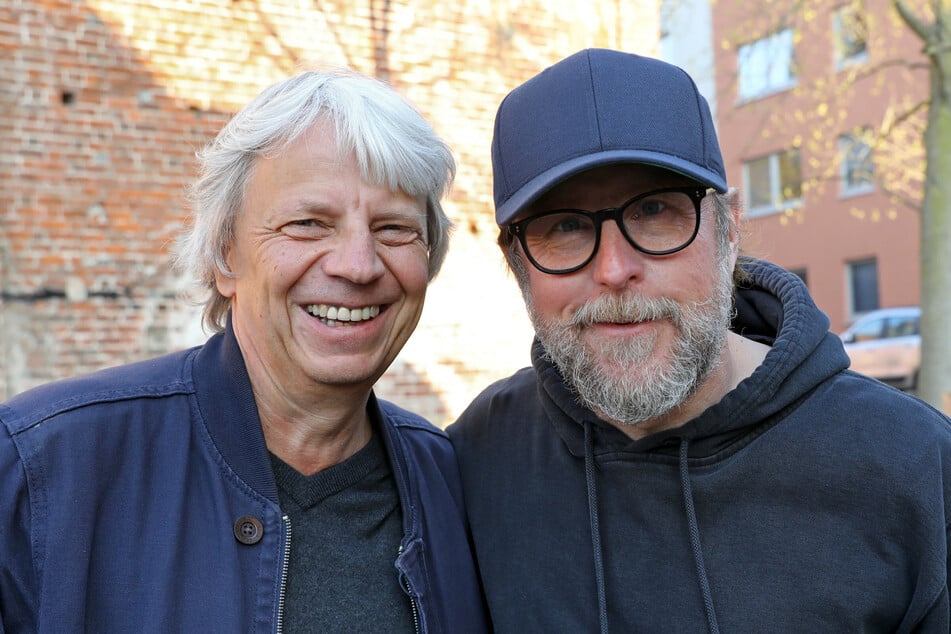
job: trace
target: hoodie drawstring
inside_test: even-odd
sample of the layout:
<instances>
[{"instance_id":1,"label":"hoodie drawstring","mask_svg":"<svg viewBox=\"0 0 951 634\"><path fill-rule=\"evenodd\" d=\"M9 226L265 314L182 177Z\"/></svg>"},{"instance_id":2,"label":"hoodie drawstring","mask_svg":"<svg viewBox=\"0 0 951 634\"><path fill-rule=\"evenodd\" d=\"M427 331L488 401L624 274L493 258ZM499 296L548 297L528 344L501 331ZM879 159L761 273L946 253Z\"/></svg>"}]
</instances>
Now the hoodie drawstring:
<instances>
[{"instance_id":1,"label":"hoodie drawstring","mask_svg":"<svg viewBox=\"0 0 951 634\"><path fill-rule=\"evenodd\" d=\"M600 630L601 634L608 634L605 582L601 536L599 521L599 507L593 448L593 436L590 422L584 422L584 440L585 470L587 493L596 583L597 587Z\"/></svg>"},{"instance_id":2,"label":"hoodie drawstring","mask_svg":"<svg viewBox=\"0 0 951 634\"><path fill-rule=\"evenodd\" d=\"M701 591L710 634L719 634L718 626L709 583L704 564L699 531L691 489L687 459L688 455L689 440L683 437L680 444L679 461L681 486L684 499L685 511L687 516L690 541Z\"/></svg>"},{"instance_id":3,"label":"hoodie drawstring","mask_svg":"<svg viewBox=\"0 0 951 634\"><path fill-rule=\"evenodd\" d=\"M596 585L597 586L599 621L601 634L608 634L605 581L602 544L599 517L599 504L593 445L593 434L591 422L584 422L584 450L585 472ZM679 449L679 472L691 547L710 634L720 634L709 582L704 563L699 530L689 477L688 460L689 439L682 437Z\"/></svg>"}]
</instances>

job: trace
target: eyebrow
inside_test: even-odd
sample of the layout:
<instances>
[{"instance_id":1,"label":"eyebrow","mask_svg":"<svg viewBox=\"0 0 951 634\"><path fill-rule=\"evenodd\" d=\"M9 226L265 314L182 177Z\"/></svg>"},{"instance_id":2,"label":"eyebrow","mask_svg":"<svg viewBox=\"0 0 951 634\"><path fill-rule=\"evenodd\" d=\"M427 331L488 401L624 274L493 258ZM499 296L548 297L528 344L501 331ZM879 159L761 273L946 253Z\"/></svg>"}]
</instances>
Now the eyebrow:
<instances>
[{"instance_id":1,"label":"eyebrow","mask_svg":"<svg viewBox=\"0 0 951 634\"><path fill-rule=\"evenodd\" d=\"M393 206L382 207L371 212L373 219L383 218L420 219L425 223L428 217L428 210L424 203L422 206L405 206L401 203ZM290 208L274 208L274 214L288 213L295 214L320 214L341 215L339 208L334 204L324 201L310 199L299 201Z\"/></svg>"}]
</instances>

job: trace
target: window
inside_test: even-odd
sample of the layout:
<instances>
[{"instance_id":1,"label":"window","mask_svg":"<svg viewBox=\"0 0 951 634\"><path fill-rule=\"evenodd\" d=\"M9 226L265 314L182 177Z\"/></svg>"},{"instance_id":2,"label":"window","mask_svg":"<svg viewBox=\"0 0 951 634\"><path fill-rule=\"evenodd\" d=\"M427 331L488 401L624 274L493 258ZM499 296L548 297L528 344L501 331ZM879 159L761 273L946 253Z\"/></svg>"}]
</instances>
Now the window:
<instances>
[{"instance_id":1,"label":"window","mask_svg":"<svg viewBox=\"0 0 951 634\"><path fill-rule=\"evenodd\" d=\"M868 130L853 134L839 136L840 183L842 195L850 195L869 192L873 189L874 182L873 178L874 172L871 147L868 141L870 134Z\"/></svg>"},{"instance_id":2,"label":"window","mask_svg":"<svg viewBox=\"0 0 951 634\"><path fill-rule=\"evenodd\" d=\"M886 321L884 317L881 318L869 319L865 321L859 321L852 329L852 337L851 341L856 342L874 341L882 338L885 327Z\"/></svg>"},{"instance_id":3,"label":"window","mask_svg":"<svg viewBox=\"0 0 951 634\"><path fill-rule=\"evenodd\" d=\"M854 315L871 311L879 308L879 294L877 270L877 260L873 258L848 263L848 274L850 313Z\"/></svg>"},{"instance_id":4,"label":"window","mask_svg":"<svg viewBox=\"0 0 951 634\"><path fill-rule=\"evenodd\" d=\"M915 313L907 313L901 309L897 309L898 312L892 312L889 308L857 320L851 328L852 341L856 342L873 341L906 337L912 337L919 334L919 316Z\"/></svg>"},{"instance_id":5,"label":"window","mask_svg":"<svg viewBox=\"0 0 951 634\"><path fill-rule=\"evenodd\" d=\"M774 212L795 206L800 203L802 196L802 182L799 150L795 147L782 152L773 154L744 163L743 169L745 189L748 199L748 211L752 215Z\"/></svg>"},{"instance_id":6,"label":"window","mask_svg":"<svg viewBox=\"0 0 951 634\"><path fill-rule=\"evenodd\" d=\"M738 55L738 95L740 101L747 101L790 88L796 84L797 74L793 43L793 30L787 29L739 47Z\"/></svg>"},{"instance_id":7,"label":"window","mask_svg":"<svg viewBox=\"0 0 951 634\"><path fill-rule=\"evenodd\" d=\"M864 62L868 58L867 41L868 32L864 8L861 2L854 2L835 10L833 27L834 33L836 69L840 69L853 64Z\"/></svg>"},{"instance_id":8,"label":"window","mask_svg":"<svg viewBox=\"0 0 951 634\"><path fill-rule=\"evenodd\" d=\"M885 331L885 337L890 338L909 337L919 334L919 318L914 315L902 315L898 316L893 316L888 319Z\"/></svg>"}]
</instances>

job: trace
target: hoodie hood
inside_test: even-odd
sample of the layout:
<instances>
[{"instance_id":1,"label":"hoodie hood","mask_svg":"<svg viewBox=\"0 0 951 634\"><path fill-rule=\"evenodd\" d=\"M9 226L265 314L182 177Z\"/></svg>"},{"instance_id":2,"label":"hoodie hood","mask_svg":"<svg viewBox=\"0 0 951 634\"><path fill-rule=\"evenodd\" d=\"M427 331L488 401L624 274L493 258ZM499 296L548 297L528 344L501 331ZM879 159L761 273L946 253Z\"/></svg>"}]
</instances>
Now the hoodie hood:
<instances>
[{"instance_id":1,"label":"hoodie hood","mask_svg":"<svg viewBox=\"0 0 951 634\"><path fill-rule=\"evenodd\" d=\"M736 313L730 330L771 347L763 363L747 378L699 416L679 427L659 432L638 440L632 440L613 426L581 406L537 340L532 345L532 359L546 413L571 453L579 458L584 456L584 425L591 424L593 433L592 444L595 455L619 451L656 452L677 456L681 438L690 440L690 457L710 457L761 426L768 426L783 415L784 411L808 394L827 378L847 368L850 362L838 336L830 332L828 317L818 309L801 280L780 267L761 260L742 258L742 265L750 280L736 289Z\"/></svg>"}]
</instances>

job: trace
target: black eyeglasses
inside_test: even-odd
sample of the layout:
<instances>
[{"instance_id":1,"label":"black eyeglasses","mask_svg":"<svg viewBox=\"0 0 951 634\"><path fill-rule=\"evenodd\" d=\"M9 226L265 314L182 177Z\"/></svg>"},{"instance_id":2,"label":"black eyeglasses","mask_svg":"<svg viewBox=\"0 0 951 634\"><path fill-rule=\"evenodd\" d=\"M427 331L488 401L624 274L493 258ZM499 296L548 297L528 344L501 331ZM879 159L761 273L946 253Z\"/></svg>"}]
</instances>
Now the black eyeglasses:
<instances>
[{"instance_id":1,"label":"black eyeglasses","mask_svg":"<svg viewBox=\"0 0 951 634\"><path fill-rule=\"evenodd\" d=\"M707 192L705 187L690 186L658 189L635 196L618 207L591 212L573 209L561 209L548 211L508 225L509 232L517 237L531 263L539 270L551 274L567 274L581 269L593 259L599 248L602 224L609 219L613 219L628 242L637 250L646 254L658 256L671 254L686 248L695 238L699 230L701 203Z\"/></svg>"}]
</instances>

